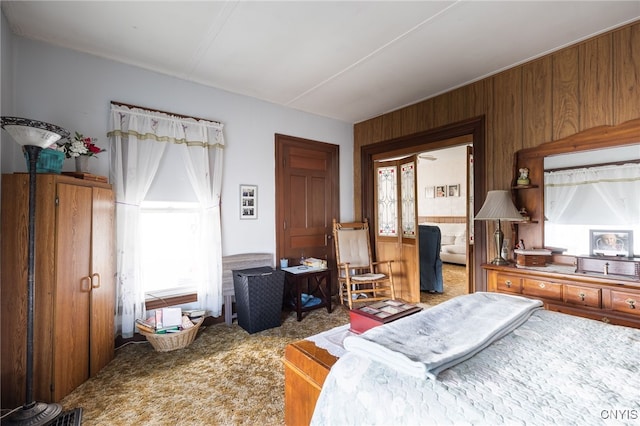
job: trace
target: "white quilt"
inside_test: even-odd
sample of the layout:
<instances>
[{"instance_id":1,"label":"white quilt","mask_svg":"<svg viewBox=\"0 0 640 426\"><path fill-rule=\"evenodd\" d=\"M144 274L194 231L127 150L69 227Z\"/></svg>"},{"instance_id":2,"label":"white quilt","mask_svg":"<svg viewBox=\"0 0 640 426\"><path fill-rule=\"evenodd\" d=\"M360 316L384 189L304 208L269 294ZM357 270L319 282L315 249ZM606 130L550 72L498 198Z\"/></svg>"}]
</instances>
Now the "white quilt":
<instances>
[{"instance_id":1,"label":"white quilt","mask_svg":"<svg viewBox=\"0 0 640 426\"><path fill-rule=\"evenodd\" d=\"M332 368L319 397L311 424L316 425L434 425L449 424L490 425L505 424L550 425L603 425L640 425L640 330L618 326L544 310L537 310L523 325L470 358L444 371L433 381L404 374L366 356L347 352Z\"/></svg>"}]
</instances>

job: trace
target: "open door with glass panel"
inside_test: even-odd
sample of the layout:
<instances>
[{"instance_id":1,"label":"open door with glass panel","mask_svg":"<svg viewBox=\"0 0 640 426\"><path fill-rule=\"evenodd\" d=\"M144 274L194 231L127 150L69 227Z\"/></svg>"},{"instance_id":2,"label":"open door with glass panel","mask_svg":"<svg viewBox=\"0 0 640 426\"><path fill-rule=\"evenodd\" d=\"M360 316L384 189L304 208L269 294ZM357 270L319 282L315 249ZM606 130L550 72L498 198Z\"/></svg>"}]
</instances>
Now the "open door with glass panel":
<instances>
[{"instance_id":1,"label":"open door with glass panel","mask_svg":"<svg viewBox=\"0 0 640 426\"><path fill-rule=\"evenodd\" d=\"M374 166L375 180L375 200L376 200L374 225L376 254L376 260L393 260L394 282L396 298L412 303L418 303L420 299L418 226L417 222L416 183L417 176L416 169L417 159L415 155L396 160L391 160L376 162Z\"/></svg>"}]
</instances>

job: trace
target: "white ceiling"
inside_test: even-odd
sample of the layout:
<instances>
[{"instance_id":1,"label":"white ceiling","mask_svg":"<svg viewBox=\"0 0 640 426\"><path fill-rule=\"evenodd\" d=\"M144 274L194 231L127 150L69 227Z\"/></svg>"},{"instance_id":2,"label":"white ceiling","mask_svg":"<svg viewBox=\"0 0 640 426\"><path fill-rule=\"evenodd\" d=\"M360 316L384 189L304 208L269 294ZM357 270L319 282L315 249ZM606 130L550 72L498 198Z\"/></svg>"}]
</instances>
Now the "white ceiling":
<instances>
[{"instance_id":1,"label":"white ceiling","mask_svg":"<svg viewBox=\"0 0 640 426\"><path fill-rule=\"evenodd\" d=\"M2 1L1 6L12 31L18 35L89 53L162 73L316 114L354 123L418 102L640 18L640 1L516 1L508 2L470 1L281 1Z\"/></svg>"}]
</instances>

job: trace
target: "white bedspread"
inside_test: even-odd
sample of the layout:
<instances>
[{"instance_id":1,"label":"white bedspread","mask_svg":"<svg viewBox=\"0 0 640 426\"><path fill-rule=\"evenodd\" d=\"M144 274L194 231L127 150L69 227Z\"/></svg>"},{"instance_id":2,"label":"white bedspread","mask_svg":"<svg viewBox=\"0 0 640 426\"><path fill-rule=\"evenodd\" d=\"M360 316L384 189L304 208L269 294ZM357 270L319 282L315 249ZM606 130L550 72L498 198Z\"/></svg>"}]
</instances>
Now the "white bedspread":
<instances>
[{"instance_id":1,"label":"white bedspread","mask_svg":"<svg viewBox=\"0 0 640 426\"><path fill-rule=\"evenodd\" d=\"M380 327L372 328L360 336L347 337L344 341L344 347L347 351L358 353L415 377L435 379L440 372L470 357L490 344L523 324L535 310L542 307L542 301L517 296L497 293L477 292L452 299L429 309Z\"/></svg>"},{"instance_id":2,"label":"white bedspread","mask_svg":"<svg viewBox=\"0 0 640 426\"><path fill-rule=\"evenodd\" d=\"M618 326L544 310L536 310L523 325L470 358L442 372L436 380L425 380L405 374L362 355L348 352L336 362L325 382L311 424L316 425L425 425L457 424L472 425L522 424L533 425L603 425L640 425L640 330Z\"/></svg>"}]
</instances>

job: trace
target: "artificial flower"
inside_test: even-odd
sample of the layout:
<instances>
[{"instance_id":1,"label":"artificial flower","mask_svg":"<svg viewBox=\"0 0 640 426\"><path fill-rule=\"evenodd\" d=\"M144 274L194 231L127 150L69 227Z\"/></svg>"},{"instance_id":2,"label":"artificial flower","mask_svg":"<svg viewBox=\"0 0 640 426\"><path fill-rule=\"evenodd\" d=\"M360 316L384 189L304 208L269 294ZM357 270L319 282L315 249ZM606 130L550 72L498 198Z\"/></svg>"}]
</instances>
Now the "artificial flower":
<instances>
[{"instance_id":1,"label":"artificial flower","mask_svg":"<svg viewBox=\"0 0 640 426\"><path fill-rule=\"evenodd\" d=\"M65 153L66 158L75 158L81 156L93 156L106 150L99 148L96 144L97 138L86 137L76 131L73 140L69 139L59 149Z\"/></svg>"}]
</instances>

